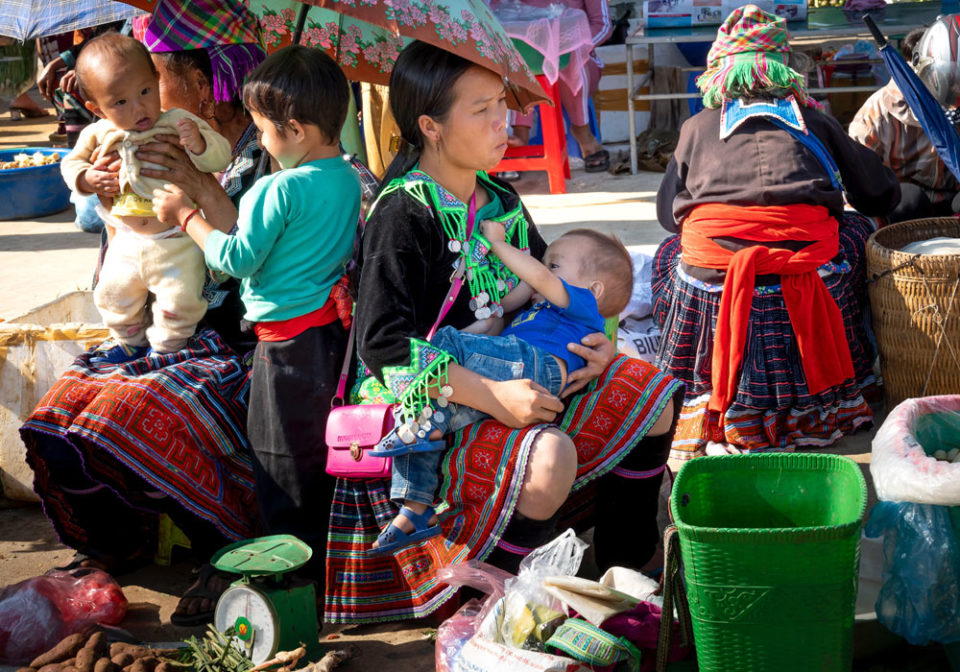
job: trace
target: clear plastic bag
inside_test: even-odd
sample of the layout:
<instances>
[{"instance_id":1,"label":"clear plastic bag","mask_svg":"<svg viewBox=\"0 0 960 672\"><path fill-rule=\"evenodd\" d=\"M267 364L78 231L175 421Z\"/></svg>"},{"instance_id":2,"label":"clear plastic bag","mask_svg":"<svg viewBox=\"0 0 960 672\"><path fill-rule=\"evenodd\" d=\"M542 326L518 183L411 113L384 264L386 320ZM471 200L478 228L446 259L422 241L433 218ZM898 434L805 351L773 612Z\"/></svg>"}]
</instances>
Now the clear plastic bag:
<instances>
[{"instance_id":1,"label":"clear plastic bag","mask_svg":"<svg viewBox=\"0 0 960 672\"><path fill-rule=\"evenodd\" d=\"M574 576L578 571L588 544L577 537L572 529L568 529L549 543L534 550L521 561L518 576L505 582L504 608L497 641L513 647L545 652L545 642L565 618L562 603L543 587L543 579L553 576Z\"/></svg>"},{"instance_id":2,"label":"clear plastic bag","mask_svg":"<svg viewBox=\"0 0 960 672\"><path fill-rule=\"evenodd\" d=\"M72 572L52 571L7 587L0 594L0 663L16 665L27 664L38 655L50 649L66 636L95 623L115 625L121 622L126 614L127 602L118 583L106 572L93 569L80 569Z\"/></svg>"},{"instance_id":3,"label":"clear plastic bag","mask_svg":"<svg viewBox=\"0 0 960 672\"><path fill-rule=\"evenodd\" d=\"M873 439L870 470L879 499L894 502L910 502L948 506L960 505L960 461L952 462L938 459L933 455L938 449L947 452L954 448L960 448L960 395L946 395L910 399L893 408Z\"/></svg>"},{"instance_id":4,"label":"clear plastic bag","mask_svg":"<svg viewBox=\"0 0 960 672\"><path fill-rule=\"evenodd\" d=\"M471 599L462 606L457 612L442 623L437 630L435 653L435 667L438 672L452 672L465 645L476 633L480 622L478 618L484 605L476 599Z\"/></svg>"},{"instance_id":5,"label":"clear plastic bag","mask_svg":"<svg viewBox=\"0 0 960 672\"><path fill-rule=\"evenodd\" d=\"M876 605L877 618L885 627L914 645L924 645L931 641L945 643L960 641L960 551L947 507L916 503L879 501L874 507L865 530L869 537L884 535L884 553L883 583Z\"/></svg>"}]
</instances>

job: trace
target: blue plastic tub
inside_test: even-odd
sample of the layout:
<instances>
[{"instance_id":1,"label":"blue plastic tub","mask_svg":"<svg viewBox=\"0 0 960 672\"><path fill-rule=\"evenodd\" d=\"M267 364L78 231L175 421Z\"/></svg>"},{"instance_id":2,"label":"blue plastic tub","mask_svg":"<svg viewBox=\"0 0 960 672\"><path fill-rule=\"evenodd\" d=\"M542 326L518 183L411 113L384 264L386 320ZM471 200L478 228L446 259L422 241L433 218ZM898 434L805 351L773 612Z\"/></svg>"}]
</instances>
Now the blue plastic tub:
<instances>
[{"instance_id":1,"label":"blue plastic tub","mask_svg":"<svg viewBox=\"0 0 960 672\"><path fill-rule=\"evenodd\" d=\"M70 206L70 191L63 180L58 162L50 165L4 170L0 170L0 220L17 220L30 219L60 212ZM58 153L62 158L66 156L70 149L36 148L35 147L0 150L0 163L13 161L15 155L21 153L32 155L37 152L48 154Z\"/></svg>"}]
</instances>

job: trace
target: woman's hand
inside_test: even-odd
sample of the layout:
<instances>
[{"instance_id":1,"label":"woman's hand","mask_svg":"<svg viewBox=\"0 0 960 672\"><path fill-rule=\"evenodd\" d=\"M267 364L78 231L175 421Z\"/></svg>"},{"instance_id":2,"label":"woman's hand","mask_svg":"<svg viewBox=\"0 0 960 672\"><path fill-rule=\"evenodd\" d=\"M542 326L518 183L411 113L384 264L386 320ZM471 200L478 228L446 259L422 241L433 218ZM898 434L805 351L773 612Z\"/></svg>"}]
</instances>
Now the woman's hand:
<instances>
[{"instance_id":1,"label":"woman's hand","mask_svg":"<svg viewBox=\"0 0 960 672\"><path fill-rule=\"evenodd\" d=\"M182 225L183 221L194 208L193 200L188 197L182 189L172 184L165 184L163 189L156 189L153 193L153 209L158 219L172 227Z\"/></svg>"},{"instance_id":2,"label":"woman's hand","mask_svg":"<svg viewBox=\"0 0 960 672\"><path fill-rule=\"evenodd\" d=\"M76 75L74 70L70 70L61 77L59 87L65 93L75 94L79 92L79 88L77 84Z\"/></svg>"},{"instance_id":3,"label":"woman's hand","mask_svg":"<svg viewBox=\"0 0 960 672\"><path fill-rule=\"evenodd\" d=\"M522 428L532 424L544 422L553 422L564 407L562 402L541 386L527 378L493 383L492 391L504 412L494 414L497 420L511 427Z\"/></svg>"},{"instance_id":4,"label":"woman's hand","mask_svg":"<svg viewBox=\"0 0 960 672\"><path fill-rule=\"evenodd\" d=\"M216 184L216 179L211 175L200 172L194 165L180 144L180 139L177 135L158 134L152 142L142 145L137 152L137 157L144 161L160 165L166 169L158 169L145 167L141 168L141 175L163 180L177 186L193 201L200 202L204 190L210 188L210 179Z\"/></svg>"},{"instance_id":5,"label":"woman's hand","mask_svg":"<svg viewBox=\"0 0 960 672\"><path fill-rule=\"evenodd\" d=\"M62 57L59 56L46 65L38 77L37 82L38 89L41 95L46 99L52 101L55 91L58 87L57 72L65 67L65 63Z\"/></svg>"},{"instance_id":6,"label":"woman's hand","mask_svg":"<svg viewBox=\"0 0 960 672\"><path fill-rule=\"evenodd\" d=\"M606 335L600 332L585 335L581 340L581 344L569 343L567 347L569 351L583 358L586 362L585 366L569 374L566 386L560 397L565 398L580 390L600 375L614 359L616 355L616 347Z\"/></svg>"}]
</instances>

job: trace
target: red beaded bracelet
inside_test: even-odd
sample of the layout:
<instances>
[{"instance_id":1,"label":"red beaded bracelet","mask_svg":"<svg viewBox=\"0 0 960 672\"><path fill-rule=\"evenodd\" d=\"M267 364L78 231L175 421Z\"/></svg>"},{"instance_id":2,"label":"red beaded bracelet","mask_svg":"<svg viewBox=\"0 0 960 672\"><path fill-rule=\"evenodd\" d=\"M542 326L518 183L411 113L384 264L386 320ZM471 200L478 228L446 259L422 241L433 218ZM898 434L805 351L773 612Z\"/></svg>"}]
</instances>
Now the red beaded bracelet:
<instances>
[{"instance_id":1,"label":"red beaded bracelet","mask_svg":"<svg viewBox=\"0 0 960 672\"><path fill-rule=\"evenodd\" d=\"M180 226L182 232L186 232L187 225L191 219L200 212L199 208L194 208L188 215L184 220Z\"/></svg>"}]
</instances>

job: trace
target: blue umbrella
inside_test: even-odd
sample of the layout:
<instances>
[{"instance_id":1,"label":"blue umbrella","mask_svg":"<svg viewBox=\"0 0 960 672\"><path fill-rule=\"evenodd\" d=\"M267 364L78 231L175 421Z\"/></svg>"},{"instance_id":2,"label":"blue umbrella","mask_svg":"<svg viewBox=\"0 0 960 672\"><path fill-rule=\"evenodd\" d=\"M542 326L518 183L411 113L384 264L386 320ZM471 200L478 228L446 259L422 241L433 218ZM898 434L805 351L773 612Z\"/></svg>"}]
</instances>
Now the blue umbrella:
<instances>
[{"instance_id":1,"label":"blue umbrella","mask_svg":"<svg viewBox=\"0 0 960 672\"><path fill-rule=\"evenodd\" d=\"M140 14L142 10L121 3L108 0L0 0L0 36L13 38L21 42L39 37L63 33L125 19Z\"/></svg>"},{"instance_id":2,"label":"blue umbrella","mask_svg":"<svg viewBox=\"0 0 960 672\"><path fill-rule=\"evenodd\" d=\"M941 106L916 73L905 61L899 51L890 45L870 16L866 14L863 19L880 48L880 53L887 68L911 110L932 142L940 158L953 175L960 181L960 138Z\"/></svg>"}]
</instances>

